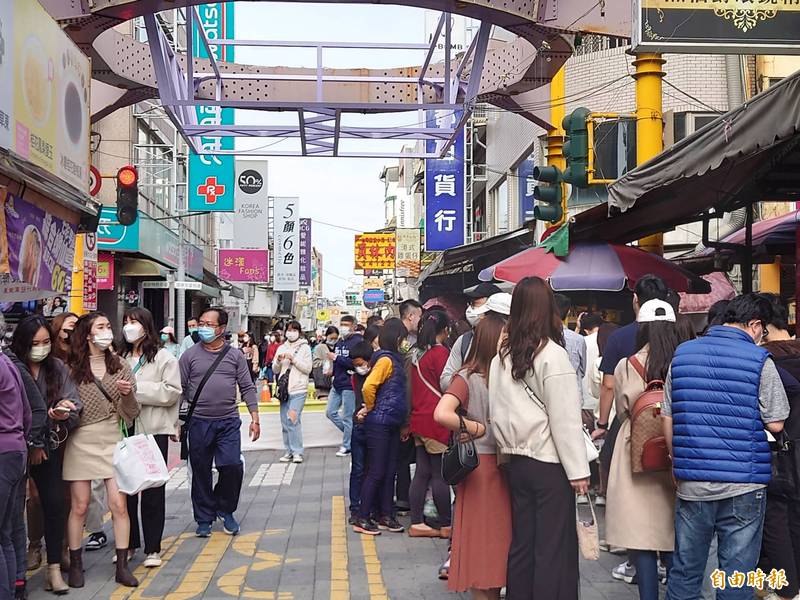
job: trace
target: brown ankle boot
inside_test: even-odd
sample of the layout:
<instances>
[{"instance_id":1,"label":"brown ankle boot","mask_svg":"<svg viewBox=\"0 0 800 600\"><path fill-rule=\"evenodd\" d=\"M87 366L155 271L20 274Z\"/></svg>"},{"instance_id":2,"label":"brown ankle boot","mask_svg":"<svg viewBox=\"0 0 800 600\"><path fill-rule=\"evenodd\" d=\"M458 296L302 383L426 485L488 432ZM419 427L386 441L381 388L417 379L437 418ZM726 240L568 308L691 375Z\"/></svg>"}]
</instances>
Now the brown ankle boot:
<instances>
[{"instance_id":1,"label":"brown ankle boot","mask_svg":"<svg viewBox=\"0 0 800 600\"><path fill-rule=\"evenodd\" d=\"M129 570L128 565L128 548L125 549L116 549L116 555L117 559L116 564L116 575L115 579L117 583L129 587L138 587L138 581Z\"/></svg>"},{"instance_id":2,"label":"brown ankle boot","mask_svg":"<svg viewBox=\"0 0 800 600\"><path fill-rule=\"evenodd\" d=\"M72 588L81 588L85 586L82 561L82 548L77 550L69 549L70 563L68 573L68 585Z\"/></svg>"}]
</instances>

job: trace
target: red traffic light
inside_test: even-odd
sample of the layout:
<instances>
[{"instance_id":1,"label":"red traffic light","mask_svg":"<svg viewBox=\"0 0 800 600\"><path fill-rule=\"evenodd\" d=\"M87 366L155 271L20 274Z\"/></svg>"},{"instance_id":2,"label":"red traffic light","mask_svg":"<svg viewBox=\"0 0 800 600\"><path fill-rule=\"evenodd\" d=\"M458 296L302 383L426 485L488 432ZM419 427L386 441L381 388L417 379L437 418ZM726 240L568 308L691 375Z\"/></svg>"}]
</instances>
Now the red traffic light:
<instances>
[{"instance_id":1,"label":"red traffic light","mask_svg":"<svg viewBox=\"0 0 800 600\"><path fill-rule=\"evenodd\" d=\"M138 179L138 174L135 167L128 165L118 170L117 177L117 181L118 185L127 188L131 188L137 185Z\"/></svg>"}]
</instances>

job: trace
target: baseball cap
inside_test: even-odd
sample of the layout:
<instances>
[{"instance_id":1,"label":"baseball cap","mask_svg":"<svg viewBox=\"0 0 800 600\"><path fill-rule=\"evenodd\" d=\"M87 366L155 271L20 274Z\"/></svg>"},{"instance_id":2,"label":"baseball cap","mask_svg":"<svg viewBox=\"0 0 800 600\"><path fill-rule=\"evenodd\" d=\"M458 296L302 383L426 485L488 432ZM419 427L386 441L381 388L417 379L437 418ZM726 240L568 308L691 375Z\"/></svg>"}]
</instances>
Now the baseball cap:
<instances>
[{"instance_id":1,"label":"baseball cap","mask_svg":"<svg viewBox=\"0 0 800 600\"><path fill-rule=\"evenodd\" d=\"M508 316L510 314L512 294L501 292L490 295L485 304L475 309L475 313L480 315L491 311Z\"/></svg>"},{"instance_id":2,"label":"baseball cap","mask_svg":"<svg viewBox=\"0 0 800 600\"><path fill-rule=\"evenodd\" d=\"M174 335L175 333L173 328L169 326L166 326L160 330L160 333L170 334Z\"/></svg>"},{"instance_id":3,"label":"baseball cap","mask_svg":"<svg viewBox=\"0 0 800 600\"><path fill-rule=\"evenodd\" d=\"M475 286L464 290L464 295L471 299L488 298L495 294L501 293L500 289L496 284L485 282L483 282Z\"/></svg>"},{"instance_id":4,"label":"baseball cap","mask_svg":"<svg viewBox=\"0 0 800 600\"><path fill-rule=\"evenodd\" d=\"M654 299L648 301L641 305L637 318L637 322L643 323L659 321L676 322L676 316L673 307L668 303L662 300Z\"/></svg>"}]
</instances>

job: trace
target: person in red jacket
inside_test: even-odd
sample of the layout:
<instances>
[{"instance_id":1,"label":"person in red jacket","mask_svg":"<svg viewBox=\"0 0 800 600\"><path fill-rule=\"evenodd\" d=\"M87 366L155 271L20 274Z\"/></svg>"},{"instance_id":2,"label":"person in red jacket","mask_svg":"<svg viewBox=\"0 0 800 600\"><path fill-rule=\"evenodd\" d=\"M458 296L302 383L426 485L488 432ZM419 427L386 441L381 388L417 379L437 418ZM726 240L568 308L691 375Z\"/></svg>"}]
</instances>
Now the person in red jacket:
<instances>
[{"instance_id":1,"label":"person in red jacket","mask_svg":"<svg viewBox=\"0 0 800 600\"><path fill-rule=\"evenodd\" d=\"M441 463L449 438L449 431L435 421L433 415L442 394L439 385L440 378L449 357L449 348L444 344L450 333L450 323L445 311L431 310L422 316L416 346L412 351L410 375L412 393L410 429L414 436L416 451L416 472L410 488L411 522L408 534L412 537L450 537L451 523L451 509L450 488L441 476ZM425 524L423 513L427 490L430 486L437 510L441 529L435 529Z\"/></svg>"}]
</instances>

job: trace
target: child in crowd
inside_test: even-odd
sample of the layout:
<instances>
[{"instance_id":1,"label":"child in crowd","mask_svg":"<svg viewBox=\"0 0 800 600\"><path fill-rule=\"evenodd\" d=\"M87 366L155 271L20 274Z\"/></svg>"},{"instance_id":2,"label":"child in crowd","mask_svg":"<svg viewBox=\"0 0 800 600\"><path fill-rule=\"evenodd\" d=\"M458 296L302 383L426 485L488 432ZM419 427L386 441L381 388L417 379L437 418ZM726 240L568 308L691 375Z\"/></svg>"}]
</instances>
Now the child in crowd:
<instances>
[{"instance_id":1,"label":"child in crowd","mask_svg":"<svg viewBox=\"0 0 800 600\"><path fill-rule=\"evenodd\" d=\"M351 469L349 487L351 516L349 521L351 525L355 522L360 505L360 498L364 472L366 464L366 453L367 449L363 421L357 417L359 411L363 408L364 404L362 389L371 368L371 362L374 351L371 343L365 341L356 344L349 354L354 366L353 378L353 388L355 396L355 407L353 419L353 430L351 438Z\"/></svg>"}]
</instances>

